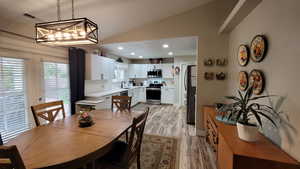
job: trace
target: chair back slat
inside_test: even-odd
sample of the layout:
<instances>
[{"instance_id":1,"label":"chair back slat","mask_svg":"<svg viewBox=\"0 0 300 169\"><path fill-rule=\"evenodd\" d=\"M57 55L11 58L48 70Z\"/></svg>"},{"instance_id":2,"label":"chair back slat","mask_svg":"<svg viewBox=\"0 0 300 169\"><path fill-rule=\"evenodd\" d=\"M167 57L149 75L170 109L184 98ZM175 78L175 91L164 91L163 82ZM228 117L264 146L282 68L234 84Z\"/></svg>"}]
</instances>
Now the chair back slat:
<instances>
[{"instance_id":1,"label":"chair back slat","mask_svg":"<svg viewBox=\"0 0 300 169\"><path fill-rule=\"evenodd\" d=\"M51 122L55 121L56 118L61 111L63 118L65 118L65 112L64 108L63 101L53 101L55 102L50 102L37 105L33 106L31 106L31 108L35 122L37 126L41 125L39 118L41 118L49 122Z\"/></svg>"},{"instance_id":2,"label":"chair back slat","mask_svg":"<svg viewBox=\"0 0 300 169\"><path fill-rule=\"evenodd\" d=\"M26 169L24 163L16 146L0 146L0 168L7 169Z\"/></svg>"},{"instance_id":3,"label":"chair back slat","mask_svg":"<svg viewBox=\"0 0 300 169\"><path fill-rule=\"evenodd\" d=\"M112 101L111 110L114 111L114 107L116 107L116 111L122 111L120 112L126 111L130 112L131 110L131 103L132 97L126 96L112 96Z\"/></svg>"},{"instance_id":4,"label":"chair back slat","mask_svg":"<svg viewBox=\"0 0 300 169\"><path fill-rule=\"evenodd\" d=\"M124 163L132 161L133 158L140 153L142 140L147 118L149 113L149 107L147 107L144 113L136 118L133 119L133 121L132 125L128 142L128 147L125 155L123 161Z\"/></svg>"}]
</instances>

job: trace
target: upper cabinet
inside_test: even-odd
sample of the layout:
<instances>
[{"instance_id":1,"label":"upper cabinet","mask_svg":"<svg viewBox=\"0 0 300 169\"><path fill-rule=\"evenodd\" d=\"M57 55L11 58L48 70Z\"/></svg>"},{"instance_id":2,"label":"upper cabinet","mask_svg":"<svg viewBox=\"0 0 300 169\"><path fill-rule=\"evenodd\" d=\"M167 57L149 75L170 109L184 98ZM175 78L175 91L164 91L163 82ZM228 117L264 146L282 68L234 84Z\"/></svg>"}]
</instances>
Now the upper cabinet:
<instances>
[{"instance_id":1,"label":"upper cabinet","mask_svg":"<svg viewBox=\"0 0 300 169\"><path fill-rule=\"evenodd\" d=\"M130 64L129 66L128 77L131 78L147 78L148 66L148 64Z\"/></svg>"},{"instance_id":2,"label":"upper cabinet","mask_svg":"<svg viewBox=\"0 0 300 169\"><path fill-rule=\"evenodd\" d=\"M115 65L115 61L112 59L96 55L91 55L87 57L86 62L86 80L105 80L114 79L114 73Z\"/></svg>"},{"instance_id":3,"label":"upper cabinet","mask_svg":"<svg viewBox=\"0 0 300 169\"><path fill-rule=\"evenodd\" d=\"M147 78L147 72L152 70L155 69L160 69L162 70L162 74L163 78L171 78L175 77L173 75L172 69L173 71L173 64L129 64L129 68L128 75L129 78Z\"/></svg>"},{"instance_id":4,"label":"upper cabinet","mask_svg":"<svg viewBox=\"0 0 300 169\"><path fill-rule=\"evenodd\" d=\"M162 71L162 78L163 78L167 79L174 78L172 70L173 70L173 64L135 64L119 63L117 62L113 59L101 56L95 55L87 55L86 58L86 80L111 80L114 82L118 82L123 81L127 79L127 77L132 79L135 78L145 79L148 78L147 75L148 71L150 71L154 69L161 69Z\"/></svg>"}]
</instances>

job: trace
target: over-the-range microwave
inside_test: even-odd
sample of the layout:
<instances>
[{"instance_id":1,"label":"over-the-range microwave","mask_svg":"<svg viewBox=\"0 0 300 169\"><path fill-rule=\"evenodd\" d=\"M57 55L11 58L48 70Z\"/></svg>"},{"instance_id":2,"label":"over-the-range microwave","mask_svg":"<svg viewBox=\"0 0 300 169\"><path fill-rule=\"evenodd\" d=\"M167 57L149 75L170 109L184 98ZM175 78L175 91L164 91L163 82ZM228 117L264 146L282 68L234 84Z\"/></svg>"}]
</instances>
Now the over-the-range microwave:
<instances>
[{"instance_id":1,"label":"over-the-range microwave","mask_svg":"<svg viewBox=\"0 0 300 169\"><path fill-rule=\"evenodd\" d=\"M162 70L160 69L155 69L151 71L149 71L147 72L147 76L150 78L161 78L162 76Z\"/></svg>"}]
</instances>

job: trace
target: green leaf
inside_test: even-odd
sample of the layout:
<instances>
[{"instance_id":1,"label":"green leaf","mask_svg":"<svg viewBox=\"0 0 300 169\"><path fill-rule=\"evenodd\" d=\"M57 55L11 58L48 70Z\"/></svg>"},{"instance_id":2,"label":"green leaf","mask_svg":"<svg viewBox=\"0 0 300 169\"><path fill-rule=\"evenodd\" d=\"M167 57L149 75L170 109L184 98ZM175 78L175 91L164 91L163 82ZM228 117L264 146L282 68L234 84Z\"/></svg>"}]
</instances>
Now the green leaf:
<instances>
[{"instance_id":1,"label":"green leaf","mask_svg":"<svg viewBox=\"0 0 300 169\"><path fill-rule=\"evenodd\" d=\"M259 111L260 108L260 105L257 103L253 103L249 105L249 108L255 110L256 107ZM254 108L254 106L255 106L255 107Z\"/></svg>"},{"instance_id":2,"label":"green leaf","mask_svg":"<svg viewBox=\"0 0 300 169\"><path fill-rule=\"evenodd\" d=\"M268 119L268 120L272 122L272 123L277 129L277 126L275 122L274 122L272 118L271 118L265 114L261 112L258 111L257 113L263 116Z\"/></svg>"},{"instance_id":3,"label":"green leaf","mask_svg":"<svg viewBox=\"0 0 300 169\"><path fill-rule=\"evenodd\" d=\"M245 101L247 104L249 100L252 96L253 91L253 87L252 86L249 88L248 89L246 92L245 97Z\"/></svg>"},{"instance_id":4,"label":"green leaf","mask_svg":"<svg viewBox=\"0 0 300 169\"><path fill-rule=\"evenodd\" d=\"M274 95L263 95L265 96L260 96L254 97L248 100L251 101L259 99L271 97L276 96Z\"/></svg>"},{"instance_id":5,"label":"green leaf","mask_svg":"<svg viewBox=\"0 0 300 169\"><path fill-rule=\"evenodd\" d=\"M267 105L263 105L262 103L261 107L266 107L271 110L274 111L272 112L277 114L277 111L272 107Z\"/></svg>"},{"instance_id":6,"label":"green leaf","mask_svg":"<svg viewBox=\"0 0 300 169\"><path fill-rule=\"evenodd\" d=\"M242 111L239 111L238 115L237 116L236 121L238 121L239 120L241 115L242 115Z\"/></svg>"},{"instance_id":7,"label":"green leaf","mask_svg":"<svg viewBox=\"0 0 300 169\"><path fill-rule=\"evenodd\" d=\"M251 108L252 114L254 114L254 115L256 119L259 123L259 124L262 128L262 122L260 116L259 117L258 112Z\"/></svg>"},{"instance_id":8,"label":"green leaf","mask_svg":"<svg viewBox=\"0 0 300 169\"><path fill-rule=\"evenodd\" d=\"M237 98L239 97L231 96L225 96L225 98L238 101L241 101L241 99Z\"/></svg>"},{"instance_id":9,"label":"green leaf","mask_svg":"<svg viewBox=\"0 0 300 169\"><path fill-rule=\"evenodd\" d=\"M242 100L243 102L244 98L241 92L238 90L238 94L239 94L241 100Z\"/></svg>"}]
</instances>

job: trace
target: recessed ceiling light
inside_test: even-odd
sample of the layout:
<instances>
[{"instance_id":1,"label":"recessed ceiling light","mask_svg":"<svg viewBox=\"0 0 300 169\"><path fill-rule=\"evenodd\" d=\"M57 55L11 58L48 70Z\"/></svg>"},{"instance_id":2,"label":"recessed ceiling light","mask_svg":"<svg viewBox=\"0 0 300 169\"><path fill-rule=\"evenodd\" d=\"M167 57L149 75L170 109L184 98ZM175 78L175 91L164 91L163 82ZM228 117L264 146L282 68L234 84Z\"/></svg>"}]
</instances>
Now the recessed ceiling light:
<instances>
[{"instance_id":1,"label":"recessed ceiling light","mask_svg":"<svg viewBox=\"0 0 300 169\"><path fill-rule=\"evenodd\" d=\"M161 45L164 47L162 48L169 48L169 46L170 45L166 44Z\"/></svg>"},{"instance_id":2,"label":"recessed ceiling light","mask_svg":"<svg viewBox=\"0 0 300 169\"><path fill-rule=\"evenodd\" d=\"M119 50L123 50L124 48L121 46L118 47Z\"/></svg>"},{"instance_id":3,"label":"recessed ceiling light","mask_svg":"<svg viewBox=\"0 0 300 169\"><path fill-rule=\"evenodd\" d=\"M168 55L171 55L169 56L173 55L173 52L168 52Z\"/></svg>"},{"instance_id":4,"label":"recessed ceiling light","mask_svg":"<svg viewBox=\"0 0 300 169\"><path fill-rule=\"evenodd\" d=\"M143 58L143 56L139 56L139 58Z\"/></svg>"},{"instance_id":5,"label":"recessed ceiling light","mask_svg":"<svg viewBox=\"0 0 300 169\"><path fill-rule=\"evenodd\" d=\"M135 52L131 52L131 55L135 55Z\"/></svg>"}]
</instances>

